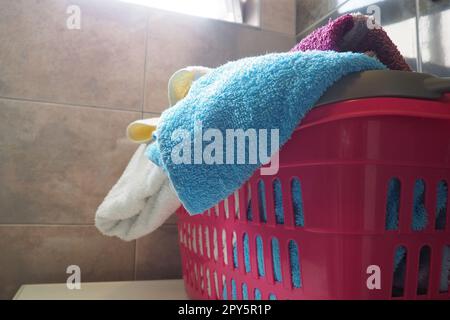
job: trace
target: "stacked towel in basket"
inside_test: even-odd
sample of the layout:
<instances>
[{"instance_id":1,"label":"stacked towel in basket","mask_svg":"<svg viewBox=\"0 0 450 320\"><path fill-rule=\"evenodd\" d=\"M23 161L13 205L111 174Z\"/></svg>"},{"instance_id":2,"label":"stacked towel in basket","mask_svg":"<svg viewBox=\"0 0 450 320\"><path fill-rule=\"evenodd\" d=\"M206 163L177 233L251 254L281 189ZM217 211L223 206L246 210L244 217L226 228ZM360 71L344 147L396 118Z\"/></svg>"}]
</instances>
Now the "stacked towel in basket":
<instances>
[{"instance_id":1,"label":"stacked towel in basket","mask_svg":"<svg viewBox=\"0 0 450 320\"><path fill-rule=\"evenodd\" d=\"M123 175L105 199L97 212L96 225L105 234L114 235L126 240L132 240L149 233L157 228L168 216L174 212L179 203L171 183L175 183L175 189L189 190L187 194L178 190L178 195L189 211L198 213L225 197L242 183L261 163L254 167L248 167L245 174L231 175L228 180L234 180L233 183L220 184L212 188L206 187L207 194L204 203L198 203L196 199L203 199L205 194L200 190L183 185L183 178L177 180L177 174L172 174L173 181L159 174L153 165L144 165L145 155L138 150ZM361 15L346 15L317 30L298 44L292 51L326 50L363 52L376 57L392 69L410 70L395 46L381 28L367 29L369 17ZM250 96L248 100L259 104L258 90L264 91L270 88L277 88L279 97L284 91L292 92L292 85L283 86L294 74L288 72L284 79L283 70L289 70L289 65L277 70L279 63L260 65L266 68L265 74L254 69L244 69L254 62L273 59L273 58L251 58L222 67L209 77L208 93L198 95L197 102L204 103L207 95L209 104L200 104L198 110L211 108L216 93L218 101L232 90L224 90L226 81L230 74L221 74L225 69L228 73L234 66L241 65L243 74L250 77L248 83L243 76L241 85L247 85L246 89L239 88L240 84L236 81L233 85ZM242 109L242 121L250 118L246 114L250 109L255 122L265 116L271 117L271 110L290 120L289 127L295 126L327 87L347 73L372 68L348 68L352 58L358 65L364 58L354 56L339 67L339 60L344 61L343 57L327 53L321 58L324 65L316 70L310 66L301 71L305 75L297 74L297 79L307 84L296 89L302 96L302 104L293 114L283 115L279 111L288 111L278 108L264 109L258 116L258 108ZM192 83L212 70L204 67L189 67L180 70L173 75L169 81L169 100L171 107L187 95ZM148 144L156 123L155 119L143 119L129 126L135 131L132 141ZM241 115L237 109L230 109L224 104L215 106L219 118L226 114L231 114L233 119L240 121ZM158 142L148 149L149 157L160 166L165 167L159 154ZM283 131L282 142L290 135L291 128ZM200 86L185 104L192 104L192 97L204 88ZM173 199L168 206L163 204L167 199ZM168 185L162 191L158 189L160 185ZM271 91L273 99L276 102L275 91ZM241 98L229 94L226 98ZM267 81L261 81L260 77L266 77ZM330 79L325 75L334 73ZM219 193L213 195L214 190Z\"/></svg>"},{"instance_id":2,"label":"stacked towel in basket","mask_svg":"<svg viewBox=\"0 0 450 320\"><path fill-rule=\"evenodd\" d=\"M298 51L321 50L326 51L331 50L339 52L344 52L349 51L366 53L376 57L391 70L411 71L411 69L395 45L384 30L376 22L373 17L360 14L347 14L331 21L326 25L316 30L297 44L291 51Z\"/></svg>"},{"instance_id":3,"label":"stacked towel in basket","mask_svg":"<svg viewBox=\"0 0 450 320\"><path fill-rule=\"evenodd\" d=\"M224 142L227 130L252 130L270 132L275 129L279 131L279 144L263 151L271 157L289 138L302 119L324 93L333 83L349 73L367 70L385 69L385 66L376 59L360 53L341 53L330 51L309 51L272 54L256 57L247 58L228 63L213 70L194 82L186 97L161 115L160 123L154 135L157 140L146 149L150 160L159 165L166 171L182 204L192 214L200 214L231 194L245 182L264 163L259 156L254 163L237 164L234 158L230 163L223 158L224 154L238 153L234 150L218 150L223 159L216 157L220 162L213 166L205 161L204 154L200 154L200 162L196 157L195 141L200 140L199 144L204 144L199 127L200 122L204 132L209 129L215 130ZM184 161L178 161L180 152ZM199 147L205 151L210 143L205 148ZM245 158L249 159L248 151Z\"/></svg>"}]
</instances>

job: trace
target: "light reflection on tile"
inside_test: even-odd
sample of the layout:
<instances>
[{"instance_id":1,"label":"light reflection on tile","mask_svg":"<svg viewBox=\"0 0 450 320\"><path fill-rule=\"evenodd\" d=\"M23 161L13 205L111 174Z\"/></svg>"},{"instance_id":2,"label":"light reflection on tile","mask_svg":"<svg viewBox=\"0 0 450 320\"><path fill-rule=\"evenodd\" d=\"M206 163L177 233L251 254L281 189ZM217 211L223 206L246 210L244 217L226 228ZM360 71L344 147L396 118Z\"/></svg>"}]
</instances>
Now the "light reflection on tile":
<instances>
[{"instance_id":1,"label":"light reflection on tile","mask_svg":"<svg viewBox=\"0 0 450 320\"><path fill-rule=\"evenodd\" d=\"M436 2L426 1L420 1L420 11L421 15L420 19L419 30L421 48L423 72L431 73L436 75L450 77L450 0Z\"/></svg>"}]
</instances>

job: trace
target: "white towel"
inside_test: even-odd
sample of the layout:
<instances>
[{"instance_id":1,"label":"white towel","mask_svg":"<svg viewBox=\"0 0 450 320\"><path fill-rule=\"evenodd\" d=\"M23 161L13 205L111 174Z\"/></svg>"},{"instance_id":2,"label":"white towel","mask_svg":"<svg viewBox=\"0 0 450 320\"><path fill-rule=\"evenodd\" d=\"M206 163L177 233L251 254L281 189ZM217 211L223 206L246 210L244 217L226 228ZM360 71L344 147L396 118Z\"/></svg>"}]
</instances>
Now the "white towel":
<instances>
[{"instance_id":1,"label":"white towel","mask_svg":"<svg viewBox=\"0 0 450 320\"><path fill-rule=\"evenodd\" d=\"M129 163L121 177L108 194L96 212L95 225L103 234L110 236L116 236L124 240L128 241L136 239L152 232L165 222L179 207L180 203L172 186L167 176L163 170L150 161L145 155L146 144L142 144L138 148Z\"/></svg>"}]
</instances>

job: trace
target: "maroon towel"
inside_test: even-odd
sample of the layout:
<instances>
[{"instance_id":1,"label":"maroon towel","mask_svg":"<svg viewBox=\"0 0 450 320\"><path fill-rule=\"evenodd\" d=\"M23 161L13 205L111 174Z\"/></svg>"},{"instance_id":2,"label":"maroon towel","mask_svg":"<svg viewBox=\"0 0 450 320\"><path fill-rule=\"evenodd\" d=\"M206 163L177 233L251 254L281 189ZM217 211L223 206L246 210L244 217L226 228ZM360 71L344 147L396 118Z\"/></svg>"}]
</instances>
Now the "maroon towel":
<instances>
[{"instance_id":1,"label":"maroon towel","mask_svg":"<svg viewBox=\"0 0 450 320\"><path fill-rule=\"evenodd\" d=\"M346 14L330 22L326 25L316 30L297 44L291 51L323 50L321 51L331 50L341 52L348 51L366 53L374 55L391 70L396 70L411 71L411 69L402 56L396 46L381 27L369 29L366 23L370 17L359 14L358 15Z\"/></svg>"}]
</instances>

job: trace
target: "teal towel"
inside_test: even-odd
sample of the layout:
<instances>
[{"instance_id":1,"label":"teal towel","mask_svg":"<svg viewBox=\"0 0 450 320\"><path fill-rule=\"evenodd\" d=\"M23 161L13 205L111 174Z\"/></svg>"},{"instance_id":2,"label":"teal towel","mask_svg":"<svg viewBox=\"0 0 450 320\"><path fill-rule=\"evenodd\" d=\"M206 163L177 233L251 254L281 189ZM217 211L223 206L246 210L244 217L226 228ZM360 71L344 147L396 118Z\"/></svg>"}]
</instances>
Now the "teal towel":
<instances>
[{"instance_id":1,"label":"teal towel","mask_svg":"<svg viewBox=\"0 0 450 320\"><path fill-rule=\"evenodd\" d=\"M227 129L254 129L279 130L279 146L281 147L289 138L302 119L331 85L347 74L361 71L386 68L383 64L374 58L358 53L341 53L330 51L301 52L279 53L247 58L228 63L215 69L195 82L192 86L187 96L162 114L160 123L154 137L156 141L147 148L147 157L166 171L180 200L189 213L194 214L202 213L238 189L262 164L262 159L257 159L256 163L211 165L206 163L194 164L194 145L189 145L190 161L186 164L175 164L171 156L172 152L182 140L180 137L173 139L173 135L181 129L189 133L190 139L194 140L194 129L200 120L204 131L208 129L218 129L225 138ZM279 149L275 148L268 155L272 155ZM209 143L203 142L203 149Z\"/></svg>"}]
</instances>

